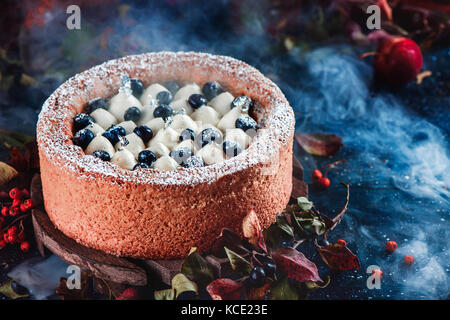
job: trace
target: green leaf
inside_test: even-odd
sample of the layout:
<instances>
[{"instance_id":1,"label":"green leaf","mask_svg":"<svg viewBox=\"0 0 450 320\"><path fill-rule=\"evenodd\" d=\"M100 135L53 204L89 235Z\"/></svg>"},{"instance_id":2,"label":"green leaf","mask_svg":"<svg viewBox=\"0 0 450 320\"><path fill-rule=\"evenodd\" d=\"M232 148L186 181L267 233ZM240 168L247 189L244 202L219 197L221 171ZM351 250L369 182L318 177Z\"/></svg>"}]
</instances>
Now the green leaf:
<instances>
[{"instance_id":1,"label":"green leaf","mask_svg":"<svg viewBox=\"0 0 450 320\"><path fill-rule=\"evenodd\" d=\"M20 294L16 293L12 287L13 279L10 279L2 284L0 287L0 293L13 300L21 298L29 297L29 294Z\"/></svg>"},{"instance_id":2,"label":"green leaf","mask_svg":"<svg viewBox=\"0 0 450 320\"><path fill-rule=\"evenodd\" d=\"M276 222L279 228L285 232L291 237L294 237L294 233L293 229L289 224L285 215L281 214L278 214L276 217Z\"/></svg>"},{"instance_id":3,"label":"green leaf","mask_svg":"<svg viewBox=\"0 0 450 320\"><path fill-rule=\"evenodd\" d=\"M189 254L186 258L183 264L181 269L181 273L185 275L191 280L204 287L214 279L214 273L212 267L208 263L196 250L196 248L192 248Z\"/></svg>"},{"instance_id":4,"label":"green leaf","mask_svg":"<svg viewBox=\"0 0 450 320\"><path fill-rule=\"evenodd\" d=\"M312 209L313 203L309 201L306 197L299 197L298 199L297 197L297 202L301 211L307 211Z\"/></svg>"},{"instance_id":5,"label":"green leaf","mask_svg":"<svg viewBox=\"0 0 450 320\"><path fill-rule=\"evenodd\" d=\"M0 129L0 143L4 145L8 149L12 147L12 146L16 146L24 148L28 143L32 142L35 138L32 136L16 131L5 129Z\"/></svg>"},{"instance_id":6,"label":"green leaf","mask_svg":"<svg viewBox=\"0 0 450 320\"><path fill-rule=\"evenodd\" d=\"M329 284L331 280L330 276L328 276L326 281L321 285L315 282L304 282L306 289L311 290L321 289L326 288Z\"/></svg>"},{"instance_id":7,"label":"green leaf","mask_svg":"<svg viewBox=\"0 0 450 320\"><path fill-rule=\"evenodd\" d=\"M196 283L192 281L189 280L184 274L180 273L176 275L175 275L172 280L172 287L176 292L176 299L182 292L192 291L198 294L198 288Z\"/></svg>"},{"instance_id":8,"label":"green leaf","mask_svg":"<svg viewBox=\"0 0 450 320\"><path fill-rule=\"evenodd\" d=\"M16 169L9 165L5 163L0 161L0 186L7 183L16 177L17 177L18 173Z\"/></svg>"},{"instance_id":9,"label":"green leaf","mask_svg":"<svg viewBox=\"0 0 450 320\"><path fill-rule=\"evenodd\" d=\"M282 245L282 241L284 240L288 241L293 239L290 237L275 223L273 224L263 231L264 238L266 243L272 250L276 250L280 248Z\"/></svg>"},{"instance_id":10,"label":"green leaf","mask_svg":"<svg viewBox=\"0 0 450 320\"><path fill-rule=\"evenodd\" d=\"M300 299L300 295L296 287L291 283L287 277L283 277L283 278L279 280L275 283L271 289L269 296L269 300L298 300Z\"/></svg>"},{"instance_id":11,"label":"green leaf","mask_svg":"<svg viewBox=\"0 0 450 320\"><path fill-rule=\"evenodd\" d=\"M225 246L225 251L230 263L233 270L236 271L241 272L246 275L250 273L251 269L251 264L243 257L231 250L226 247Z\"/></svg>"},{"instance_id":12,"label":"green leaf","mask_svg":"<svg viewBox=\"0 0 450 320\"><path fill-rule=\"evenodd\" d=\"M156 291L154 292L154 296L155 300L174 300L175 296L175 290L172 288L163 290Z\"/></svg>"},{"instance_id":13,"label":"green leaf","mask_svg":"<svg viewBox=\"0 0 450 320\"><path fill-rule=\"evenodd\" d=\"M291 218L293 222L295 232L301 239L306 238L313 236L318 236L323 234L327 229L324 221L320 218L314 215L312 211L303 211L299 212L293 213Z\"/></svg>"}]
</instances>

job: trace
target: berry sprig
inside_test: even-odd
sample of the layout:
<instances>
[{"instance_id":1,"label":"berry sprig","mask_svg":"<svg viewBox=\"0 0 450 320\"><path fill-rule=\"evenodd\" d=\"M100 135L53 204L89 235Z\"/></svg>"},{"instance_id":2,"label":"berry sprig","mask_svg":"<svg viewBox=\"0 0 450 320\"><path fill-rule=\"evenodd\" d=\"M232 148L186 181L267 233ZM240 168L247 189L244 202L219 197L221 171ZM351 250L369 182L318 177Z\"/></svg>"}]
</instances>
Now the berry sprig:
<instances>
[{"instance_id":1,"label":"berry sprig","mask_svg":"<svg viewBox=\"0 0 450 320\"><path fill-rule=\"evenodd\" d=\"M321 170L318 169L315 169L312 174L312 179L313 183L325 189L329 187L331 185L331 181L330 180L327 176L329 170L333 168L339 164L346 161L347 160L340 160L335 162L334 162L324 166L320 168ZM322 171L324 169L326 168L325 173L323 175L321 169Z\"/></svg>"},{"instance_id":2,"label":"berry sprig","mask_svg":"<svg viewBox=\"0 0 450 320\"><path fill-rule=\"evenodd\" d=\"M30 244L26 239L26 235L23 223L24 219L29 216L29 212L34 206L33 201L29 198L31 193L26 189L12 188L8 193L10 200L2 201L2 206L0 220L0 250L4 248L9 244L20 244L20 249L24 252L28 252L30 248ZM7 220L10 220L7 224Z\"/></svg>"}]
</instances>

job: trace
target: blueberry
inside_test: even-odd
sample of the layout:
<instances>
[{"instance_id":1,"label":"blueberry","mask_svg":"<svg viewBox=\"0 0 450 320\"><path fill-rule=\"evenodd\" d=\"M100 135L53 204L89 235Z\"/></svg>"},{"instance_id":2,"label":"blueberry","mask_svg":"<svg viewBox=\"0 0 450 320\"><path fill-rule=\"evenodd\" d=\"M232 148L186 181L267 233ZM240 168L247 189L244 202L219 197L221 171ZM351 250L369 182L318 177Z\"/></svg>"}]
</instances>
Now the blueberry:
<instances>
[{"instance_id":1,"label":"blueberry","mask_svg":"<svg viewBox=\"0 0 450 320\"><path fill-rule=\"evenodd\" d=\"M203 95L199 94L192 94L188 99L188 103L195 109L197 109L207 104L207 100L206 99Z\"/></svg>"},{"instance_id":2,"label":"blueberry","mask_svg":"<svg viewBox=\"0 0 450 320\"><path fill-rule=\"evenodd\" d=\"M140 162L136 164L133 168L133 170L136 170L140 168L145 169L147 169L151 167L149 165L145 163L140 163Z\"/></svg>"},{"instance_id":3,"label":"blueberry","mask_svg":"<svg viewBox=\"0 0 450 320\"><path fill-rule=\"evenodd\" d=\"M268 262L264 264L264 270L267 276L268 276L273 278L275 274L276 270L276 266L275 264L271 262Z\"/></svg>"},{"instance_id":4,"label":"blueberry","mask_svg":"<svg viewBox=\"0 0 450 320\"><path fill-rule=\"evenodd\" d=\"M222 93L223 90L221 86L218 82L214 81L210 81L205 84L202 89L202 92L206 99L211 100L221 93Z\"/></svg>"},{"instance_id":5,"label":"blueberry","mask_svg":"<svg viewBox=\"0 0 450 320\"><path fill-rule=\"evenodd\" d=\"M250 98L246 96L237 96L232 102L230 107L232 108L230 109L237 107L241 109L243 111L247 111L250 109L252 102L251 98Z\"/></svg>"},{"instance_id":6,"label":"blueberry","mask_svg":"<svg viewBox=\"0 0 450 320\"><path fill-rule=\"evenodd\" d=\"M93 132L91 130L87 129L83 129L75 133L73 139L73 143L78 146L79 146L84 150L94 138L95 136Z\"/></svg>"},{"instance_id":7,"label":"blueberry","mask_svg":"<svg viewBox=\"0 0 450 320\"><path fill-rule=\"evenodd\" d=\"M179 142L181 142L185 140L195 140L195 135L193 130L188 128L184 130L180 133Z\"/></svg>"},{"instance_id":8,"label":"blueberry","mask_svg":"<svg viewBox=\"0 0 450 320\"><path fill-rule=\"evenodd\" d=\"M125 136L126 135L126 131L122 126L116 125L112 125L111 127L106 130L121 136Z\"/></svg>"},{"instance_id":9,"label":"blueberry","mask_svg":"<svg viewBox=\"0 0 450 320\"><path fill-rule=\"evenodd\" d=\"M180 85L175 81L168 81L164 83L164 87L168 89L172 94L173 95L180 89Z\"/></svg>"},{"instance_id":10,"label":"blueberry","mask_svg":"<svg viewBox=\"0 0 450 320\"><path fill-rule=\"evenodd\" d=\"M78 131L95 122L95 120L89 115L85 113L80 113L73 117L74 126L74 130L77 131Z\"/></svg>"},{"instance_id":11,"label":"blueberry","mask_svg":"<svg viewBox=\"0 0 450 320\"><path fill-rule=\"evenodd\" d=\"M141 112L139 108L134 106L129 108L125 111L124 117L125 121L131 121L135 122L139 121L139 120L141 116Z\"/></svg>"},{"instance_id":12,"label":"blueberry","mask_svg":"<svg viewBox=\"0 0 450 320\"><path fill-rule=\"evenodd\" d=\"M173 110L169 105L165 104L162 104L155 108L155 109L153 113L154 117L157 118L162 117L164 120L173 115Z\"/></svg>"},{"instance_id":13,"label":"blueberry","mask_svg":"<svg viewBox=\"0 0 450 320\"><path fill-rule=\"evenodd\" d=\"M100 108L107 110L109 109L109 103L103 98L99 98L101 97L97 98L96 98L88 102L87 108L87 112L91 113L96 110Z\"/></svg>"},{"instance_id":14,"label":"blueberry","mask_svg":"<svg viewBox=\"0 0 450 320\"><path fill-rule=\"evenodd\" d=\"M132 131L142 139L144 143L146 143L152 139L153 135L152 129L147 126L138 126Z\"/></svg>"},{"instance_id":15,"label":"blueberry","mask_svg":"<svg viewBox=\"0 0 450 320\"><path fill-rule=\"evenodd\" d=\"M209 128L205 128L197 137L196 142L198 146L203 147L208 144L211 143L221 144L222 142L222 135L217 129Z\"/></svg>"},{"instance_id":16,"label":"blueberry","mask_svg":"<svg viewBox=\"0 0 450 320\"><path fill-rule=\"evenodd\" d=\"M227 141L229 140L223 142L223 150L227 157L232 157L236 156L243 151L242 150L242 149L238 143L233 141Z\"/></svg>"},{"instance_id":17,"label":"blueberry","mask_svg":"<svg viewBox=\"0 0 450 320\"><path fill-rule=\"evenodd\" d=\"M158 100L159 104L169 104L171 103L173 98L171 93L168 91L162 91L157 94L156 99Z\"/></svg>"},{"instance_id":18,"label":"blueberry","mask_svg":"<svg viewBox=\"0 0 450 320\"><path fill-rule=\"evenodd\" d=\"M237 118L235 122L235 127L238 128L243 129L241 130L246 131L250 129L257 130L258 127L256 121L252 118L248 116L241 116Z\"/></svg>"},{"instance_id":19,"label":"blueberry","mask_svg":"<svg viewBox=\"0 0 450 320\"><path fill-rule=\"evenodd\" d=\"M256 266L251 271L249 277L249 284L253 287L260 287L265 284L266 276L264 269L262 267Z\"/></svg>"},{"instance_id":20,"label":"blueberry","mask_svg":"<svg viewBox=\"0 0 450 320\"><path fill-rule=\"evenodd\" d=\"M119 143L119 136L124 136L126 135L126 131L123 127L116 125L112 125L112 126L102 133L102 136L106 138L110 141L112 145L115 145L118 141Z\"/></svg>"},{"instance_id":21,"label":"blueberry","mask_svg":"<svg viewBox=\"0 0 450 320\"><path fill-rule=\"evenodd\" d=\"M179 148L181 149L172 150L169 155L179 164L183 166L185 162L188 158L192 156L192 151L188 148Z\"/></svg>"},{"instance_id":22,"label":"blueberry","mask_svg":"<svg viewBox=\"0 0 450 320\"><path fill-rule=\"evenodd\" d=\"M148 150L142 150L138 155L138 159L139 163L144 163L150 166L157 160L156 156L152 151Z\"/></svg>"},{"instance_id":23,"label":"blueberry","mask_svg":"<svg viewBox=\"0 0 450 320\"><path fill-rule=\"evenodd\" d=\"M200 157L196 156L192 156L188 158L187 158L182 165L182 166L186 168L197 167L202 167L205 165L203 159Z\"/></svg>"},{"instance_id":24,"label":"blueberry","mask_svg":"<svg viewBox=\"0 0 450 320\"><path fill-rule=\"evenodd\" d=\"M110 154L107 152L103 150L98 150L93 153L93 156L100 159L104 161L110 161L111 159Z\"/></svg>"},{"instance_id":25,"label":"blueberry","mask_svg":"<svg viewBox=\"0 0 450 320\"><path fill-rule=\"evenodd\" d=\"M142 82L142 81L136 78L131 78L130 80L131 90L132 88L132 93L135 97L139 98L142 94L144 90L144 86Z\"/></svg>"}]
</instances>

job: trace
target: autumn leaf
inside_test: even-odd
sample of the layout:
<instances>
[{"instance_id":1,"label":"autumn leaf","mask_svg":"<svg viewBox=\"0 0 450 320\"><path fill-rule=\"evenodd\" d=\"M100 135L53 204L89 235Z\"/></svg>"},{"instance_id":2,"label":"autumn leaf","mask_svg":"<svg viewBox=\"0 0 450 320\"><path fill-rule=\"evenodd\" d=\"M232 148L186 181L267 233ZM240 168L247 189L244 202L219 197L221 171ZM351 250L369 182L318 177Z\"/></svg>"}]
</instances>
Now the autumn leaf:
<instances>
[{"instance_id":1,"label":"autumn leaf","mask_svg":"<svg viewBox=\"0 0 450 320\"><path fill-rule=\"evenodd\" d=\"M345 246L338 244L332 244L325 246L320 246L316 244L317 249L324 262L327 264L330 269L334 270L343 271L356 269L360 269L360 262L356 255L355 255Z\"/></svg>"},{"instance_id":2,"label":"autumn leaf","mask_svg":"<svg viewBox=\"0 0 450 320\"><path fill-rule=\"evenodd\" d=\"M189 280L184 274L180 273L173 277L171 283L172 283L172 287L175 291L176 293L176 297L177 299L179 295L184 292L190 291L194 292L198 295L198 288L196 283L192 281Z\"/></svg>"},{"instance_id":3,"label":"autumn leaf","mask_svg":"<svg viewBox=\"0 0 450 320\"><path fill-rule=\"evenodd\" d=\"M2 294L8 298L11 299L15 300L16 299L28 297L29 296L28 292L27 294L20 294L16 292L13 288L13 279L9 279L9 280L0 285L0 294Z\"/></svg>"},{"instance_id":4,"label":"autumn leaf","mask_svg":"<svg viewBox=\"0 0 450 320\"><path fill-rule=\"evenodd\" d=\"M265 283L265 284L260 287L256 287L258 288L248 286L245 291L245 295L247 300L264 300L268 293L269 293L272 282L271 280L267 279Z\"/></svg>"},{"instance_id":5,"label":"autumn leaf","mask_svg":"<svg viewBox=\"0 0 450 320\"><path fill-rule=\"evenodd\" d=\"M244 236L248 239L250 243L266 252L267 250L259 220L254 210L251 210L243 220L242 225L243 232Z\"/></svg>"},{"instance_id":6,"label":"autumn leaf","mask_svg":"<svg viewBox=\"0 0 450 320\"><path fill-rule=\"evenodd\" d=\"M175 296L175 289L171 288L170 289L158 290L154 292L154 296L155 300L174 300Z\"/></svg>"},{"instance_id":7,"label":"autumn leaf","mask_svg":"<svg viewBox=\"0 0 450 320\"><path fill-rule=\"evenodd\" d=\"M283 278L277 281L273 286L270 291L269 298L269 300L298 300L300 299L300 295L297 288L294 285L290 283L289 279L287 277L283 277Z\"/></svg>"},{"instance_id":8,"label":"autumn leaf","mask_svg":"<svg viewBox=\"0 0 450 320\"><path fill-rule=\"evenodd\" d=\"M225 246L231 250L241 255L249 253L249 250L243 245L241 237L232 231L226 228L223 228L220 235L216 238L212 246L211 250L213 254L219 257L225 257L226 255L224 249Z\"/></svg>"},{"instance_id":9,"label":"autumn leaf","mask_svg":"<svg viewBox=\"0 0 450 320\"><path fill-rule=\"evenodd\" d=\"M314 290L326 288L329 284L331 280L330 276L328 276L326 281L322 284L321 284L314 282L306 282L304 283L306 288L309 290Z\"/></svg>"},{"instance_id":10,"label":"autumn leaf","mask_svg":"<svg viewBox=\"0 0 450 320\"><path fill-rule=\"evenodd\" d=\"M18 173L16 169L9 165L5 163L0 161L0 186L5 184L7 183L16 177L17 177Z\"/></svg>"},{"instance_id":11,"label":"autumn leaf","mask_svg":"<svg viewBox=\"0 0 450 320\"><path fill-rule=\"evenodd\" d=\"M230 279L226 278L220 278L222 279L217 279L211 282L206 288L207 291L214 300L236 300L240 298L242 294L242 290L243 286L242 284Z\"/></svg>"},{"instance_id":12,"label":"autumn leaf","mask_svg":"<svg viewBox=\"0 0 450 320\"><path fill-rule=\"evenodd\" d=\"M275 263L278 270L291 279L300 282L313 282L322 281L319 276L317 267L314 263L309 260L300 252L295 249L288 247L283 247L271 255Z\"/></svg>"},{"instance_id":13,"label":"autumn leaf","mask_svg":"<svg viewBox=\"0 0 450 320\"><path fill-rule=\"evenodd\" d=\"M301 147L307 152L313 155L322 156L330 156L336 153L342 146L342 138L339 137L333 134L318 133L306 134L302 134L296 133L295 138Z\"/></svg>"},{"instance_id":14,"label":"autumn leaf","mask_svg":"<svg viewBox=\"0 0 450 320\"><path fill-rule=\"evenodd\" d=\"M231 266L234 271L238 271L243 273L244 274L248 275L250 273L251 269L251 264L245 258L231 250L226 247L225 246L225 251Z\"/></svg>"},{"instance_id":15,"label":"autumn leaf","mask_svg":"<svg viewBox=\"0 0 450 320\"><path fill-rule=\"evenodd\" d=\"M186 258L182 265L181 272L185 275L191 280L201 285L205 285L210 282L214 279L214 273L212 267L208 263L196 250L196 248L192 248L189 254Z\"/></svg>"}]
</instances>

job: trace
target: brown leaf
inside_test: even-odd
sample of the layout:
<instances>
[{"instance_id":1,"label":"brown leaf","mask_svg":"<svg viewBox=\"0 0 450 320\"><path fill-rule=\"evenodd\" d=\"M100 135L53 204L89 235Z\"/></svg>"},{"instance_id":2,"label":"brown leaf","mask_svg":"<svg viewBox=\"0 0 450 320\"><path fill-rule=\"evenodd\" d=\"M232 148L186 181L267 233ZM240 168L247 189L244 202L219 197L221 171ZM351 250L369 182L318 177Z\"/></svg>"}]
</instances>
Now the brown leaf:
<instances>
[{"instance_id":1,"label":"brown leaf","mask_svg":"<svg viewBox=\"0 0 450 320\"><path fill-rule=\"evenodd\" d=\"M244 237L248 238L250 243L266 252L267 250L259 220L254 210L251 210L243 220L242 226L243 230Z\"/></svg>"},{"instance_id":2,"label":"brown leaf","mask_svg":"<svg viewBox=\"0 0 450 320\"><path fill-rule=\"evenodd\" d=\"M219 257L225 257L226 255L224 248L225 247L241 255L246 255L250 251L243 245L241 237L232 231L226 228L223 228L220 235L216 238L212 246L211 252L215 255Z\"/></svg>"},{"instance_id":3,"label":"brown leaf","mask_svg":"<svg viewBox=\"0 0 450 320\"><path fill-rule=\"evenodd\" d=\"M9 165L5 163L0 161L0 186L5 184L7 183L16 177L17 177L18 173L16 169Z\"/></svg>"},{"instance_id":4,"label":"brown leaf","mask_svg":"<svg viewBox=\"0 0 450 320\"><path fill-rule=\"evenodd\" d=\"M256 288L252 287L247 287L245 291L246 299L249 300L264 300L268 293L269 293L272 282L270 279L267 279L265 284L260 287Z\"/></svg>"},{"instance_id":5,"label":"brown leaf","mask_svg":"<svg viewBox=\"0 0 450 320\"><path fill-rule=\"evenodd\" d=\"M313 155L322 156L330 156L336 153L342 146L342 138L339 137L333 134L319 133L306 134L302 134L296 133L295 138L301 147L307 152Z\"/></svg>"},{"instance_id":6,"label":"brown leaf","mask_svg":"<svg viewBox=\"0 0 450 320\"><path fill-rule=\"evenodd\" d=\"M206 288L207 291L214 300L235 300L239 299L242 293L242 289L243 287L242 283L239 283L233 280L226 278L220 278L222 279L217 279L211 282Z\"/></svg>"},{"instance_id":7,"label":"brown leaf","mask_svg":"<svg viewBox=\"0 0 450 320\"><path fill-rule=\"evenodd\" d=\"M322 281L319 276L317 267L314 263L309 260L300 252L293 248L287 247L283 247L276 252L271 255L276 265L277 269L290 278L296 281L301 282L313 282Z\"/></svg>"},{"instance_id":8,"label":"brown leaf","mask_svg":"<svg viewBox=\"0 0 450 320\"><path fill-rule=\"evenodd\" d=\"M317 249L324 262L328 265L330 269L334 270L343 271L356 269L360 269L360 262L356 255L355 255L345 246L338 244L332 244L325 246L320 246L316 244Z\"/></svg>"}]
</instances>

